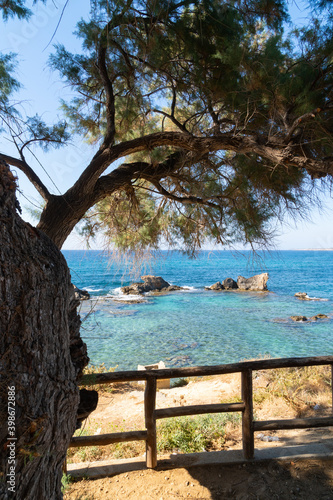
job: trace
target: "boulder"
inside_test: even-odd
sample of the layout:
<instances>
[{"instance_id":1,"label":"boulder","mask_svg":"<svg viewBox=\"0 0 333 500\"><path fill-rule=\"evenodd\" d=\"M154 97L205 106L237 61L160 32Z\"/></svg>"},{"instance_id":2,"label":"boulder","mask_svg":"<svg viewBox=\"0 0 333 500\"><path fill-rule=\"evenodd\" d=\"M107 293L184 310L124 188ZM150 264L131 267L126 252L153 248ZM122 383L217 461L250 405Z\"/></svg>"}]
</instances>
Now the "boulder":
<instances>
[{"instance_id":1,"label":"boulder","mask_svg":"<svg viewBox=\"0 0 333 500\"><path fill-rule=\"evenodd\" d=\"M308 318L304 316L291 316L290 318L294 321L299 322L303 322L308 321Z\"/></svg>"},{"instance_id":2,"label":"boulder","mask_svg":"<svg viewBox=\"0 0 333 500\"><path fill-rule=\"evenodd\" d=\"M224 288L224 287L220 282L216 282L216 283L208 287L204 287L209 290L213 290L217 291L225 289Z\"/></svg>"},{"instance_id":3,"label":"boulder","mask_svg":"<svg viewBox=\"0 0 333 500\"><path fill-rule=\"evenodd\" d=\"M267 282L269 277L268 273L261 273L263 274L256 275L247 279L241 276L238 276L237 284L239 289L239 290L258 291L267 291Z\"/></svg>"},{"instance_id":4,"label":"boulder","mask_svg":"<svg viewBox=\"0 0 333 500\"><path fill-rule=\"evenodd\" d=\"M74 285L73 284L75 299L78 300L88 300L90 299L90 295L88 291L79 289Z\"/></svg>"},{"instance_id":5,"label":"boulder","mask_svg":"<svg viewBox=\"0 0 333 500\"><path fill-rule=\"evenodd\" d=\"M148 292L172 291L181 289L181 287L171 285L162 278L160 277L150 275L146 275L141 277L144 283L134 283L130 285L121 288L121 290L125 295L132 294L136 295L141 294Z\"/></svg>"},{"instance_id":6,"label":"boulder","mask_svg":"<svg viewBox=\"0 0 333 500\"><path fill-rule=\"evenodd\" d=\"M150 275L144 275L146 276L141 276L142 281L143 280L146 287L150 288L150 290L161 290L170 286L171 285L167 282L161 277L154 276Z\"/></svg>"},{"instance_id":7,"label":"boulder","mask_svg":"<svg viewBox=\"0 0 333 500\"><path fill-rule=\"evenodd\" d=\"M233 289L237 289L238 287L237 283L231 278L227 278L223 280L222 285L224 289L229 290Z\"/></svg>"}]
</instances>

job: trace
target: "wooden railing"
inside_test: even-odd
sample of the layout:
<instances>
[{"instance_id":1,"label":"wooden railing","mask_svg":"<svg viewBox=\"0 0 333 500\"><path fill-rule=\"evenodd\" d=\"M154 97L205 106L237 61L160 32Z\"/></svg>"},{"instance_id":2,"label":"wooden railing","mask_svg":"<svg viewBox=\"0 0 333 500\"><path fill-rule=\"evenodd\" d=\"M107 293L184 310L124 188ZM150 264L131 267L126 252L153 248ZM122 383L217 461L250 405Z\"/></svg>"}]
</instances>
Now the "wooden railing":
<instances>
[{"instance_id":1,"label":"wooden railing","mask_svg":"<svg viewBox=\"0 0 333 500\"><path fill-rule=\"evenodd\" d=\"M156 468L157 462L156 419L209 413L242 412L242 437L244 458L248 460L254 458L254 432L258 431L309 428L333 426L333 417L309 418L298 418L286 420L253 421L253 395L252 372L260 370L326 365L331 365L331 377L333 389L333 356L319 357L290 358L257 360L223 365L164 369L144 371L123 371L83 376L79 385L90 385L114 383L121 382L146 381L144 401L145 423L146 429L144 430L107 434L95 436L83 436L71 438L70 447L105 445L120 442L145 440L146 444L146 464L148 468ZM241 393L242 401L225 404L208 404L160 409L156 409L156 394L157 380L165 379L229 374L231 373L241 373Z\"/></svg>"}]
</instances>

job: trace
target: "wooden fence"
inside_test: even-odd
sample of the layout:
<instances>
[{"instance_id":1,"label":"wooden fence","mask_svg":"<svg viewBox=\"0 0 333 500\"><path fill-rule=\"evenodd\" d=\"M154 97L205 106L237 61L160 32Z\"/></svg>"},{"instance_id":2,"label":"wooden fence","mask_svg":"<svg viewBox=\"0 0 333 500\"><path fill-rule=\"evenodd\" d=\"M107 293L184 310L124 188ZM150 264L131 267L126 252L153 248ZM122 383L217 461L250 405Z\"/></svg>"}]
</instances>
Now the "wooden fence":
<instances>
[{"instance_id":1,"label":"wooden fence","mask_svg":"<svg viewBox=\"0 0 333 500\"><path fill-rule=\"evenodd\" d=\"M286 358L278 359L268 359L213 366L163 369L144 371L123 371L90 375L83 375L79 385L111 384L121 382L146 381L144 400L145 423L146 429L138 431L133 431L100 435L73 437L69 447L98 446L127 441L146 440L146 464L148 468L156 468L157 462L156 419L209 413L242 412L242 437L244 458L248 460L254 458L254 432L272 430L309 428L333 426L333 417L309 418L298 418L285 420L253 421L253 395L252 372L261 370L324 365L331 365L331 380L333 389L333 355L323 357ZM241 372L241 395L242 401L225 404L205 404L201 405L156 409L156 392L157 380L164 379L218 375Z\"/></svg>"}]
</instances>

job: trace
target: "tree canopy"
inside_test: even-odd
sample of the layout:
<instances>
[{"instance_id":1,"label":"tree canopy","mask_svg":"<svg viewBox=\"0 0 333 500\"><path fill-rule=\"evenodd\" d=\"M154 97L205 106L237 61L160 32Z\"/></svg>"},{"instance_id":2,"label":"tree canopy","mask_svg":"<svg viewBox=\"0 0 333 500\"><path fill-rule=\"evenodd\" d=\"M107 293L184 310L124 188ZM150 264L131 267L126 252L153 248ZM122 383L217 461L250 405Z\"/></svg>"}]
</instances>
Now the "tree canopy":
<instances>
[{"instance_id":1,"label":"tree canopy","mask_svg":"<svg viewBox=\"0 0 333 500\"><path fill-rule=\"evenodd\" d=\"M224 244L236 243L265 244L270 240L273 221L287 213L301 214L316 196L316 189L330 182L333 175L333 71L333 25L329 1L313 3L307 26L292 30L286 3L278 0L188 1L114 1L92 0L90 20L78 22L76 34L82 41L82 52L74 54L58 43L49 64L73 90L75 96L68 102L61 102L65 121L49 127L37 117L28 119L15 137L19 154L15 158L2 151L0 157L26 173L44 199L45 204L38 227L45 231L60 247L78 222L84 218L83 232L90 234L102 229L114 245L135 250L158 247L162 242L195 251L207 240ZM51 194L26 160L25 152L33 140L43 146L64 144L69 139L69 131L98 146L97 150L72 187L61 195ZM0 61L0 78L5 84L0 99L7 107L9 96L17 85L9 59L5 55Z\"/></svg>"}]
</instances>

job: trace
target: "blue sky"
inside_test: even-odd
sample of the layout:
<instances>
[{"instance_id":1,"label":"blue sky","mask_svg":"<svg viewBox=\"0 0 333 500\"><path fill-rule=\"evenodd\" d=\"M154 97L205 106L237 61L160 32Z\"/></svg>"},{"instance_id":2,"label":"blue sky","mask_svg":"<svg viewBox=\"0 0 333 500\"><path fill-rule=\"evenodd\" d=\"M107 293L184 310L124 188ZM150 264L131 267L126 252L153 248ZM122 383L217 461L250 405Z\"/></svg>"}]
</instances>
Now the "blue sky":
<instances>
[{"instance_id":1,"label":"blue sky","mask_svg":"<svg viewBox=\"0 0 333 500\"><path fill-rule=\"evenodd\" d=\"M59 99L70 95L70 89L65 88L58 75L52 72L47 66L48 57L52 50L52 44L59 42L64 43L69 50L79 50L80 44L72 34L79 18L89 15L90 0L70 0L64 12L59 26L53 39L52 38L58 24L62 10L67 0L55 0L34 8L35 15L27 22L10 21L5 24L0 20L1 30L0 51L7 53L12 52L18 54L17 78L24 86L16 96L29 115L38 113L50 124L57 116L62 117L59 108ZM275 246L280 249L321 248L333 248L333 194L322 199L324 211L313 209L310 222L300 221L296 224L291 220L286 220L285 224L276 226L280 235L275 239ZM67 190L77 178L93 154L92 147L75 140L74 144L69 147L51 151L47 154L36 153L43 167L33 159L29 160L47 187L55 194ZM19 187L24 196L19 196L20 202L24 210L24 218L30 219L25 207L36 204L40 198L34 188L21 172L16 171L19 181ZM79 237L74 234L68 238L64 248L69 249L86 247ZM0 151L16 156L16 151L9 142L0 137ZM305 15L303 11L293 3L293 16L301 22Z\"/></svg>"}]
</instances>

